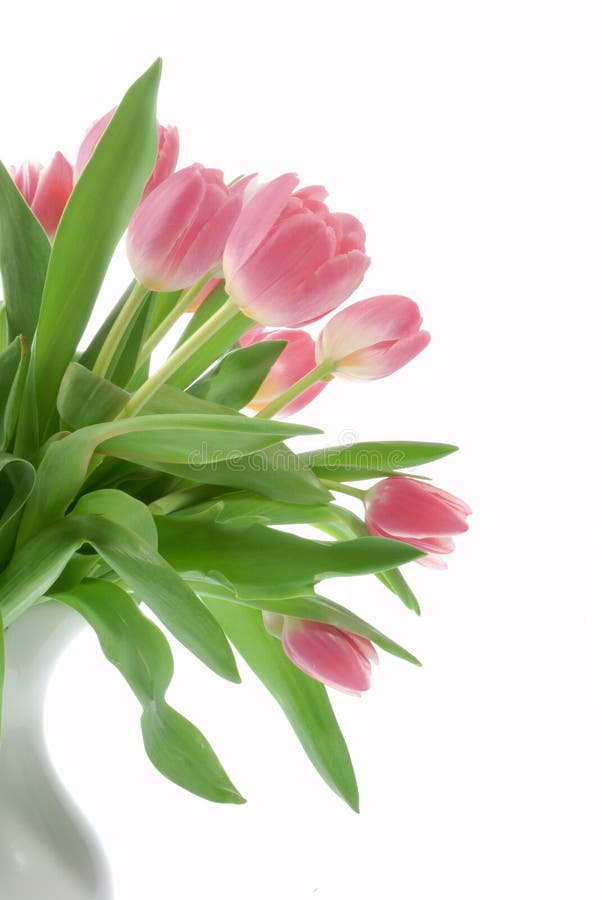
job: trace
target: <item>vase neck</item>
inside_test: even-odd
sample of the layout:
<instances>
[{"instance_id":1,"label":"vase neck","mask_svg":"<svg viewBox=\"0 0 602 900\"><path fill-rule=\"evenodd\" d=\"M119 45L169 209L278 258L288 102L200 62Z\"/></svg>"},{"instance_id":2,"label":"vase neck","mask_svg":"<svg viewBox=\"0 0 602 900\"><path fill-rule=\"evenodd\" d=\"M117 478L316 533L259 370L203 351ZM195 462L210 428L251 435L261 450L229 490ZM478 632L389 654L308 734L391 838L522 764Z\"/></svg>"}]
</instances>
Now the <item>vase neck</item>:
<instances>
[{"instance_id":1,"label":"vase neck","mask_svg":"<svg viewBox=\"0 0 602 900\"><path fill-rule=\"evenodd\" d=\"M28 720L37 719L36 714L43 704L47 683L57 661L68 644L85 626L84 620L69 607L54 601L47 601L30 609L7 629L4 634L6 659L2 727L3 731Z\"/></svg>"}]
</instances>

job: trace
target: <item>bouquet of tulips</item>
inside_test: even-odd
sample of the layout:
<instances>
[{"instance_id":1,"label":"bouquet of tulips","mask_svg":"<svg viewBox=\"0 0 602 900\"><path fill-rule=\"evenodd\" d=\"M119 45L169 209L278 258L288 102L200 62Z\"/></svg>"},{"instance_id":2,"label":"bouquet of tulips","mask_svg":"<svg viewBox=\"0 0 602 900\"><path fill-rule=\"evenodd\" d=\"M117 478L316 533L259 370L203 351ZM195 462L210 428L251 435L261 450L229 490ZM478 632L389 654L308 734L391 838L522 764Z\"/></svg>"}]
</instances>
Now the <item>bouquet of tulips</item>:
<instances>
[{"instance_id":1,"label":"bouquet of tulips","mask_svg":"<svg viewBox=\"0 0 602 900\"><path fill-rule=\"evenodd\" d=\"M108 660L117 667L139 700L145 750L161 773L184 788L216 802L243 802L204 735L165 701L174 663L162 626L219 676L239 681L233 646L280 704L313 764L328 784L356 810L357 788L347 748L324 686L357 694L368 689L377 647L415 665L417 658L362 618L325 597L316 586L329 577L372 573L412 611L420 609L398 566L414 561L438 567L453 548L452 536L465 530L468 506L428 481L402 472L453 452L452 445L414 442L369 442L292 452L286 439L320 432L284 419L305 406L335 378L378 379L404 366L429 343L416 303L400 295L372 297L347 306L328 319L317 340L298 328L331 313L356 291L369 264L362 225L352 215L330 212L321 186L298 189L297 177L288 173L262 184L253 175L226 184L220 171L195 164L177 171L178 130L157 124L155 105L160 73L159 60L129 89L120 105L94 124L84 138L74 167L58 152L47 168L27 162L17 170L0 167L0 267L4 292L0 315L0 635L33 605L50 602L71 606L91 625ZM92 339L82 341L112 255L127 230L126 248L134 278ZM178 338L160 365L151 365L151 354L183 316ZM362 499L367 514L361 518L339 503L340 494ZM311 525L313 538L300 537L277 526ZM367 491L349 483L373 482Z\"/></svg>"}]
</instances>

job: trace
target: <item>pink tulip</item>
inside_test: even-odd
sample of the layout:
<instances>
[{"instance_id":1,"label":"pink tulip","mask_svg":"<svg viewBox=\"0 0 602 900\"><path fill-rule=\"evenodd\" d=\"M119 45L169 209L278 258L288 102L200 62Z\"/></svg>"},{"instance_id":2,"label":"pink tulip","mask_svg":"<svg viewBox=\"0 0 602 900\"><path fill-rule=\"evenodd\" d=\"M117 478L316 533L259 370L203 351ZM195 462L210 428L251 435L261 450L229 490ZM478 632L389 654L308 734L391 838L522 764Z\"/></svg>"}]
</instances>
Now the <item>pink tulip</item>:
<instances>
[{"instance_id":1,"label":"pink tulip","mask_svg":"<svg viewBox=\"0 0 602 900\"><path fill-rule=\"evenodd\" d=\"M26 162L17 170L11 170L16 185L51 241L54 237L58 224L73 188L73 167L60 152L56 152L48 166L44 167L31 161Z\"/></svg>"},{"instance_id":2,"label":"pink tulip","mask_svg":"<svg viewBox=\"0 0 602 900\"><path fill-rule=\"evenodd\" d=\"M336 374L350 379L369 380L385 377L405 365L427 346L430 340L429 332L420 330L422 319L417 305L407 297L392 295L374 297L355 303L340 311L327 323L317 341L316 357L319 364L329 359L336 363Z\"/></svg>"},{"instance_id":3,"label":"pink tulip","mask_svg":"<svg viewBox=\"0 0 602 900\"><path fill-rule=\"evenodd\" d=\"M179 154L179 137L177 128L157 123L158 145L157 157L155 167L146 185L142 197L142 201L161 183L174 172ZM79 149L74 172L74 180L77 181L109 124L115 112L115 108L93 123L87 132Z\"/></svg>"},{"instance_id":4,"label":"pink tulip","mask_svg":"<svg viewBox=\"0 0 602 900\"><path fill-rule=\"evenodd\" d=\"M260 411L290 387L315 368L315 344L308 332L284 329L268 332L259 326L254 328L240 339L240 343L244 347L265 341L287 341L287 345L278 358L253 399L248 405L253 410ZM285 417L293 414L308 405L326 386L327 381L319 381L304 391L278 413L278 417Z\"/></svg>"},{"instance_id":5,"label":"pink tulip","mask_svg":"<svg viewBox=\"0 0 602 900\"><path fill-rule=\"evenodd\" d=\"M370 688L371 662L378 663L376 650L370 641L360 636L324 623L263 612L264 623L268 631L281 639L283 650L297 668L321 683L347 693L357 695Z\"/></svg>"},{"instance_id":6,"label":"pink tulip","mask_svg":"<svg viewBox=\"0 0 602 900\"><path fill-rule=\"evenodd\" d=\"M246 202L226 244L223 263L227 292L242 311L264 325L292 327L302 325L321 317L347 299L359 284L369 263L365 251L365 233L359 221L350 215L330 212L324 202L327 195L324 187L309 187L293 192L298 183L296 175L287 174L257 188L255 182L247 186L245 196Z\"/></svg>"},{"instance_id":7,"label":"pink tulip","mask_svg":"<svg viewBox=\"0 0 602 900\"><path fill-rule=\"evenodd\" d=\"M173 174L151 192L134 213L129 226L126 246L130 263L138 281L150 290L173 291L188 287L220 264L225 242L242 205L242 198L230 192L225 185L220 171L194 164Z\"/></svg>"},{"instance_id":8,"label":"pink tulip","mask_svg":"<svg viewBox=\"0 0 602 900\"><path fill-rule=\"evenodd\" d=\"M467 517L471 512L469 506L462 500L427 482L408 477L390 477L378 483L366 494L366 524L371 534L399 540L426 552L426 556L418 560L421 564L434 568L447 568L446 564L439 555L451 553L454 548L453 535L465 532L468 528Z\"/></svg>"}]
</instances>

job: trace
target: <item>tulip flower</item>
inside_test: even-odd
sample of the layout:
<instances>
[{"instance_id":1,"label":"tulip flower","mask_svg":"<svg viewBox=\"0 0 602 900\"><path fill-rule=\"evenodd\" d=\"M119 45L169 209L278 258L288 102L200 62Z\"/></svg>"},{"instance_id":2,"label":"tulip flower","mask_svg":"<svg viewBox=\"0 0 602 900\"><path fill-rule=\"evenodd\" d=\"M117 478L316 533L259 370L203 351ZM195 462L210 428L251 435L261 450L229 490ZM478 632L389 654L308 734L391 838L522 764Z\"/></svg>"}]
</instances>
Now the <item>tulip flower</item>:
<instances>
[{"instance_id":1,"label":"tulip flower","mask_svg":"<svg viewBox=\"0 0 602 900\"><path fill-rule=\"evenodd\" d=\"M315 344L308 332L284 329L269 332L260 327L255 327L240 339L240 344L244 347L264 341L287 341L287 345L276 361L253 399L248 405L251 410L260 411L286 390L315 368ZM326 386L327 381L318 381L278 412L280 417L285 417L293 414L308 405Z\"/></svg>"},{"instance_id":2,"label":"tulip flower","mask_svg":"<svg viewBox=\"0 0 602 900\"><path fill-rule=\"evenodd\" d=\"M129 225L126 246L131 266L139 282L149 290L164 291L175 291L191 286L220 263L226 240L240 211L242 200L240 195L232 194L225 185L220 171L194 164L171 175L149 194L134 213Z\"/></svg>"},{"instance_id":3,"label":"tulip flower","mask_svg":"<svg viewBox=\"0 0 602 900\"><path fill-rule=\"evenodd\" d=\"M269 633L280 638L283 650L296 667L317 681L346 693L357 695L370 688L371 663L378 663L378 656L372 643L363 637L324 623L264 612L263 617L265 626Z\"/></svg>"},{"instance_id":4,"label":"tulip flower","mask_svg":"<svg viewBox=\"0 0 602 900\"><path fill-rule=\"evenodd\" d=\"M156 161L154 169L144 189L142 200L153 190L174 172L177 163L179 152L179 135L176 127L157 124L158 148ZM79 149L74 170L74 181L77 181L109 124L115 112L115 108L93 123L87 132Z\"/></svg>"},{"instance_id":5,"label":"tulip flower","mask_svg":"<svg viewBox=\"0 0 602 900\"><path fill-rule=\"evenodd\" d=\"M324 202L327 195L323 187L309 187L293 192L299 181L295 175L287 174L259 187L254 183L247 185L243 209L227 241L224 253L223 268L228 294L244 313L264 325L293 327L308 323L328 313L349 297L361 281L370 261L365 252L365 237L362 225L351 215L330 212Z\"/></svg>"},{"instance_id":6,"label":"tulip flower","mask_svg":"<svg viewBox=\"0 0 602 900\"><path fill-rule=\"evenodd\" d=\"M455 546L452 536L468 530L467 516L472 512L466 502L427 482L403 476L388 478L380 482L368 491L366 497L366 523L370 534L399 540L426 552L426 556L416 560L422 564L434 568L447 568L446 563L439 556L452 552Z\"/></svg>"},{"instance_id":7,"label":"tulip flower","mask_svg":"<svg viewBox=\"0 0 602 900\"><path fill-rule=\"evenodd\" d=\"M50 240L54 239L58 224L73 188L73 167L60 152L56 152L49 165L45 167L30 161L26 162L17 170L11 170L15 183L25 200L40 223Z\"/></svg>"},{"instance_id":8,"label":"tulip flower","mask_svg":"<svg viewBox=\"0 0 602 900\"><path fill-rule=\"evenodd\" d=\"M422 320L417 304L405 296L385 295L370 298L356 303L340 311L326 324L317 341L316 356L318 364L329 360L335 363L334 371L338 375L349 379L366 380L378 379L391 374L409 362L429 344L430 334L420 329Z\"/></svg>"}]
</instances>

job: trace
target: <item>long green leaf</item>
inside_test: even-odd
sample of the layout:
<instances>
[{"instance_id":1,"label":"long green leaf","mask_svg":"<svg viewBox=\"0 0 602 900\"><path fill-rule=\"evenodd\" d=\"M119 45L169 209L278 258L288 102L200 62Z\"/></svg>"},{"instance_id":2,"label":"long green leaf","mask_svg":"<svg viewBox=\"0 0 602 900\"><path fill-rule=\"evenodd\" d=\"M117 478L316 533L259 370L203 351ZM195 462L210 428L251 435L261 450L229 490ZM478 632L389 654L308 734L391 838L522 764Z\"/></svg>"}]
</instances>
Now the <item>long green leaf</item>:
<instances>
[{"instance_id":1,"label":"long green leaf","mask_svg":"<svg viewBox=\"0 0 602 900\"><path fill-rule=\"evenodd\" d=\"M311 468L320 477L338 481L354 481L384 477L401 469L413 467L437 460L457 450L457 446L437 443L383 441L385 442L362 442L347 446L332 447L300 454L302 461Z\"/></svg>"},{"instance_id":2,"label":"long green leaf","mask_svg":"<svg viewBox=\"0 0 602 900\"><path fill-rule=\"evenodd\" d=\"M55 239L42 298L36 342L36 379L39 415L42 423L42 435L54 418L57 390L68 364L72 360L87 323L112 255L137 205L156 158L157 138L155 106L161 66L158 60L127 92L75 187L62 217Z\"/></svg>"},{"instance_id":3,"label":"long green leaf","mask_svg":"<svg viewBox=\"0 0 602 900\"><path fill-rule=\"evenodd\" d=\"M325 687L298 670L284 654L279 640L269 635L264 628L260 612L215 600L205 601L226 632L233 644L283 709L310 760L327 784L355 811L359 811L358 789L348 749L335 717Z\"/></svg>"},{"instance_id":4,"label":"long green leaf","mask_svg":"<svg viewBox=\"0 0 602 900\"><path fill-rule=\"evenodd\" d=\"M217 523L234 528L247 527L254 524L265 525L310 524L340 541L367 536L369 532L364 522L349 510L334 503L306 506L270 499L245 492L233 492L209 499L200 498L199 504L186 505L177 512L178 518L212 518ZM396 568L376 573L376 577L410 609L420 616L420 608L417 600L402 574ZM161 501L157 501L152 510L158 514L162 513Z\"/></svg>"},{"instance_id":5,"label":"long green leaf","mask_svg":"<svg viewBox=\"0 0 602 900\"><path fill-rule=\"evenodd\" d=\"M197 795L216 802L240 803L244 801L224 771L217 757L205 738L193 724L177 713L166 703L165 695L173 676L173 660L169 644L160 630L144 616L134 601L116 585L101 581L87 581L67 593L52 594L54 598L67 604L85 617L96 633L103 652L109 661L115 665L130 686L143 708L142 725L145 748L153 764L172 781Z\"/></svg>"},{"instance_id":6,"label":"long green leaf","mask_svg":"<svg viewBox=\"0 0 602 900\"><path fill-rule=\"evenodd\" d=\"M37 326L41 299L50 253L50 245L47 237L38 221L29 208L5 167L0 162L0 264L6 307L9 341L22 334L27 340L32 341Z\"/></svg>"},{"instance_id":7,"label":"long green leaf","mask_svg":"<svg viewBox=\"0 0 602 900\"><path fill-rule=\"evenodd\" d=\"M313 433L314 429L291 424L268 422L244 417L183 415L142 416L89 426L52 443L48 448L39 467L36 488L23 518L20 541L61 516L83 486L93 453L98 452L121 458L134 459L148 465L157 459L173 460L192 471L196 465L226 459L230 454L236 461L244 454L275 443L296 434Z\"/></svg>"},{"instance_id":8,"label":"long green leaf","mask_svg":"<svg viewBox=\"0 0 602 900\"><path fill-rule=\"evenodd\" d=\"M112 421L123 408L130 398L130 394L108 380L94 373L79 363L72 362L68 367L61 383L57 400L57 408L62 420L73 429L80 429L93 424Z\"/></svg>"},{"instance_id":9,"label":"long green leaf","mask_svg":"<svg viewBox=\"0 0 602 900\"><path fill-rule=\"evenodd\" d=\"M160 552L178 572L196 573L216 579L233 589L239 597L258 598L312 594L315 583L328 577L374 573L418 558L423 554L414 548L389 539L369 537L337 542L313 541L259 525L233 530L210 521L200 521L177 517L156 517Z\"/></svg>"},{"instance_id":10,"label":"long green leaf","mask_svg":"<svg viewBox=\"0 0 602 900\"><path fill-rule=\"evenodd\" d=\"M23 403L23 398L29 371L30 347L24 336L18 337L20 355L17 369L4 406L4 413L0 429L2 433L1 444L6 450L12 445Z\"/></svg>"},{"instance_id":11,"label":"long green leaf","mask_svg":"<svg viewBox=\"0 0 602 900\"><path fill-rule=\"evenodd\" d=\"M27 461L6 453L0 453L0 495L2 502L2 510L0 516L0 569L4 567L10 558L12 553L19 522L20 513L33 491L36 475L34 467Z\"/></svg>"}]
</instances>

